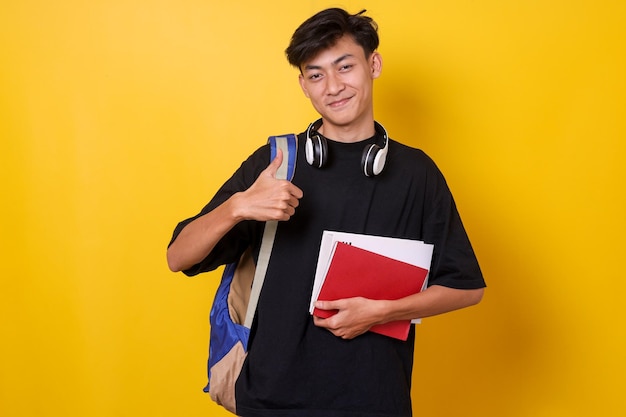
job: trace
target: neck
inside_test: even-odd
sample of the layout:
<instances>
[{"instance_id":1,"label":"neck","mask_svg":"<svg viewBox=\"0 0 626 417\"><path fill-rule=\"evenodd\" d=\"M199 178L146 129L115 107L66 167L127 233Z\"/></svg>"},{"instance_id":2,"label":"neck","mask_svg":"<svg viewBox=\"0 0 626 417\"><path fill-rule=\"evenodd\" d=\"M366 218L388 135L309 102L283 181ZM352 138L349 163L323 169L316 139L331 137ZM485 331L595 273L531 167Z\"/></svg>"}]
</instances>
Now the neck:
<instances>
[{"instance_id":1,"label":"neck","mask_svg":"<svg viewBox=\"0 0 626 417\"><path fill-rule=\"evenodd\" d=\"M354 122L346 125L335 124L323 118L323 125L317 130L326 138L339 142L348 143L355 143L370 138L375 135L375 126L373 117L358 123Z\"/></svg>"}]
</instances>

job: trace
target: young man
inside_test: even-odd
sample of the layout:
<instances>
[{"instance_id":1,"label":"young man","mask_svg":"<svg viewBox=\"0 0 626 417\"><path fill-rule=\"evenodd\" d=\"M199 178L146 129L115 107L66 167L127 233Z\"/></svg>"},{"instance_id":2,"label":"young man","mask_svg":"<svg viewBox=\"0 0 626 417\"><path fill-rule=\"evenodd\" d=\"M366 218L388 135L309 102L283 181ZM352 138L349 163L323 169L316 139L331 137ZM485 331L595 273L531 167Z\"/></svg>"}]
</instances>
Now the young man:
<instances>
[{"instance_id":1,"label":"young man","mask_svg":"<svg viewBox=\"0 0 626 417\"><path fill-rule=\"evenodd\" d=\"M171 269L194 275L237 260L250 244L257 251L265 220L280 220L270 262L251 333L248 356L236 385L237 411L242 417L296 416L311 417L376 416L411 416L410 390L414 343L414 327L405 342L368 331L373 325L401 319L433 316L479 303L483 294L484 280L443 175L424 153L387 138L384 128L375 122L373 114L373 82L382 72L376 23L361 13L351 15L340 9L327 9L306 20L295 32L286 52L289 62L300 70L300 87L322 117L298 137L299 149L296 173L291 183L274 177L282 158L280 152L270 164L268 146L261 147L248 158L199 214L178 224L166 255ZM339 312L327 319L312 317L308 311L322 231L331 230L422 240L435 245L428 288L422 292L394 301L353 298L316 303L317 308ZM366 154L372 144L379 157L376 161Z\"/></svg>"}]
</instances>

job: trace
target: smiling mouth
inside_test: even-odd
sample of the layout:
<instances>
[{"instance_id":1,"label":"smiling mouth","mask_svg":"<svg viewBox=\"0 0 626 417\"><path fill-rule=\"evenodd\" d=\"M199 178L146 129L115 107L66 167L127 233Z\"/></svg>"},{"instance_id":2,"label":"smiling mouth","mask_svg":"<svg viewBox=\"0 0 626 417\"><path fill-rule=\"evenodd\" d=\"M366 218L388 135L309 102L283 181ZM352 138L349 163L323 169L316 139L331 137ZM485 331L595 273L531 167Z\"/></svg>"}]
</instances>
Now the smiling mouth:
<instances>
[{"instance_id":1,"label":"smiling mouth","mask_svg":"<svg viewBox=\"0 0 626 417\"><path fill-rule=\"evenodd\" d=\"M332 108L339 107L340 107L348 103L351 98L351 97L347 98L346 98L335 101L329 103L329 107L334 107Z\"/></svg>"}]
</instances>

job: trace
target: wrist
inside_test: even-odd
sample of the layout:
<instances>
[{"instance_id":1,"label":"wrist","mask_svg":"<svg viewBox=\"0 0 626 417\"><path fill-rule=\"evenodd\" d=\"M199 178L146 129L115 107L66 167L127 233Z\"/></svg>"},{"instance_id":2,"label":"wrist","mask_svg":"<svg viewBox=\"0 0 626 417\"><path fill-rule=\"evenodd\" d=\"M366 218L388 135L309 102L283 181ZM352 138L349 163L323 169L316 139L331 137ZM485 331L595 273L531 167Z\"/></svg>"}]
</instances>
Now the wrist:
<instances>
[{"instance_id":1,"label":"wrist","mask_svg":"<svg viewBox=\"0 0 626 417\"><path fill-rule=\"evenodd\" d=\"M242 198L242 192L237 192L230 197L227 201L226 206L227 211L233 223L237 223L248 219L246 211L246 206Z\"/></svg>"},{"instance_id":2,"label":"wrist","mask_svg":"<svg viewBox=\"0 0 626 417\"><path fill-rule=\"evenodd\" d=\"M391 313L391 300L377 300L374 307L373 311L375 312L375 316L376 324L383 324L387 322L391 321L390 315Z\"/></svg>"}]
</instances>

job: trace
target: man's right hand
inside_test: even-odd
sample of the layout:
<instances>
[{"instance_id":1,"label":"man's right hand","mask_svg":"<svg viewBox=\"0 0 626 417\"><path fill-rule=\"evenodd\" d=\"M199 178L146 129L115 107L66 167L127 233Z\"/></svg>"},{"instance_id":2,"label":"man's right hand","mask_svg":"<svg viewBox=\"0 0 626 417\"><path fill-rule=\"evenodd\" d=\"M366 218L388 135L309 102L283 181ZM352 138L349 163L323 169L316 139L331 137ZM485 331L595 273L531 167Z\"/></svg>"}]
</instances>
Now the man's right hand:
<instances>
[{"instance_id":1,"label":"man's right hand","mask_svg":"<svg viewBox=\"0 0 626 417\"><path fill-rule=\"evenodd\" d=\"M245 220L249 220L266 221L271 220L284 221L289 220L294 213L299 204L299 199L303 197L303 191L289 181L276 178L276 174L283 160L283 155L281 150L279 149L275 158L259 176L252 186L245 191L234 195L236 199L237 212L236 217Z\"/></svg>"}]
</instances>

